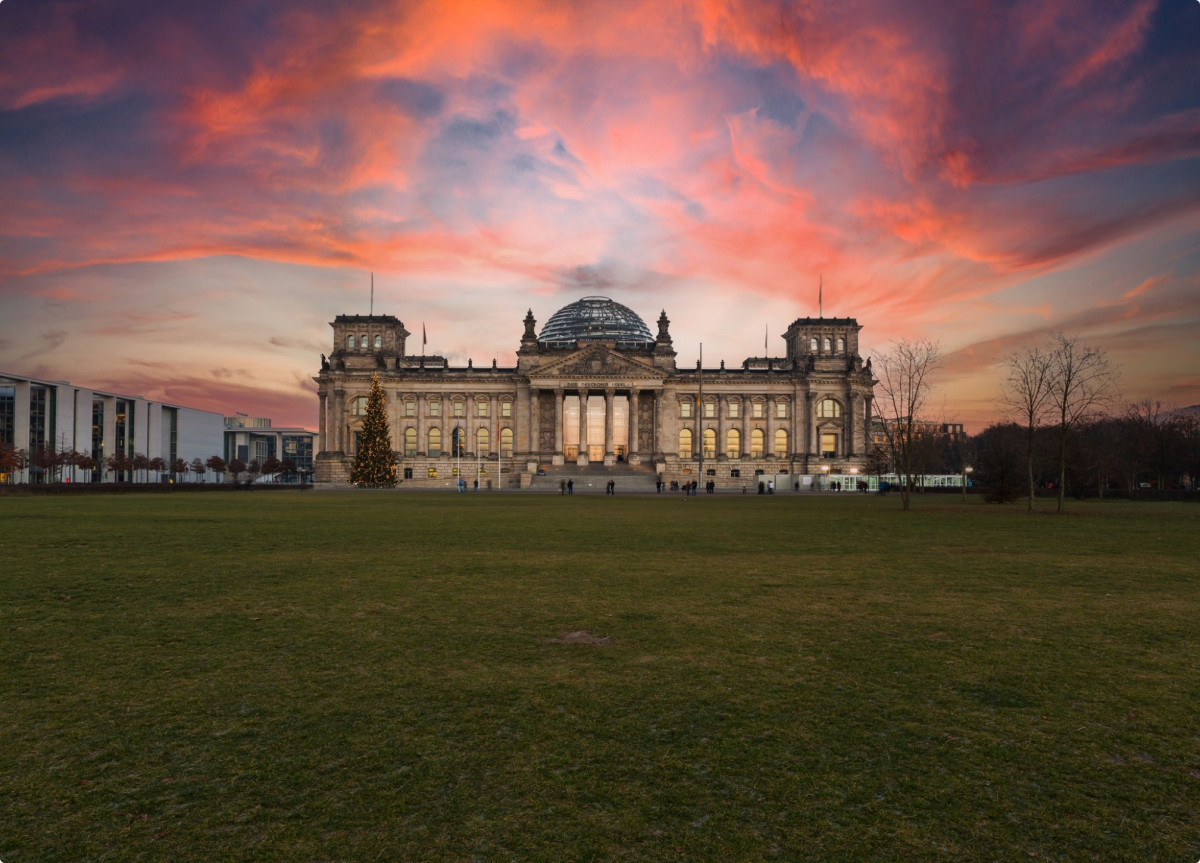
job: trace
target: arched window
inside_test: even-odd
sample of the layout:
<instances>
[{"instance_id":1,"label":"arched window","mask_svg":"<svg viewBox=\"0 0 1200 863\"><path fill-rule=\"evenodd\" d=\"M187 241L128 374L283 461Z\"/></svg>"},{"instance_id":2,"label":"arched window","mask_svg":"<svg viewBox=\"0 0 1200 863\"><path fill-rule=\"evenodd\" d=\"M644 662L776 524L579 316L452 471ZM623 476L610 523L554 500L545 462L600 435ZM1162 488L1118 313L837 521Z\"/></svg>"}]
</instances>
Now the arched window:
<instances>
[{"instance_id":1,"label":"arched window","mask_svg":"<svg viewBox=\"0 0 1200 863\"><path fill-rule=\"evenodd\" d=\"M484 428L479 428L476 434L476 453L480 456L487 456L490 451L490 437L488 429Z\"/></svg>"},{"instance_id":2,"label":"arched window","mask_svg":"<svg viewBox=\"0 0 1200 863\"><path fill-rule=\"evenodd\" d=\"M727 432L726 445L726 454L728 458L735 459L740 458L741 448L740 432L736 429L731 429Z\"/></svg>"},{"instance_id":3,"label":"arched window","mask_svg":"<svg viewBox=\"0 0 1200 863\"><path fill-rule=\"evenodd\" d=\"M716 457L717 435L714 429L708 428L703 431L703 452L705 458L712 459Z\"/></svg>"},{"instance_id":4,"label":"arched window","mask_svg":"<svg viewBox=\"0 0 1200 863\"><path fill-rule=\"evenodd\" d=\"M831 398L826 398L819 403L817 413L818 417L825 418L837 418L841 416L841 405L835 400Z\"/></svg>"},{"instance_id":5,"label":"arched window","mask_svg":"<svg viewBox=\"0 0 1200 863\"><path fill-rule=\"evenodd\" d=\"M364 349L368 348L369 344L367 335L363 334L360 339L360 348Z\"/></svg>"},{"instance_id":6,"label":"arched window","mask_svg":"<svg viewBox=\"0 0 1200 863\"><path fill-rule=\"evenodd\" d=\"M355 338L352 334L346 337L346 349L355 349Z\"/></svg>"},{"instance_id":7,"label":"arched window","mask_svg":"<svg viewBox=\"0 0 1200 863\"><path fill-rule=\"evenodd\" d=\"M409 427L404 430L404 456L410 458L417 456L418 436L415 428Z\"/></svg>"},{"instance_id":8,"label":"arched window","mask_svg":"<svg viewBox=\"0 0 1200 863\"><path fill-rule=\"evenodd\" d=\"M818 340L815 336L810 339L810 352L818 352Z\"/></svg>"},{"instance_id":9,"label":"arched window","mask_svg":"<svg viewBox=\"0 0 1200 863\"><path fill-rule=\"evenodd\" d=\"M823 341L823 348L825 352L831 352L831 343L829 337L825 337Z\"/></svg>"},{"instance_id":10,"label":"arched window","mask_svg":"<svg viewBox=\"0 0 1200 863\"><path fill-rule=\"evenodd\" d=\"M750 454L752 458L762 458L764 454L764 433L762 429L753 429L751 432L751 441Z\"/></svg>"},{"instance_id":11,"label":"arched window","mask_svg":"<svg viewBox=\"0 0 1200 863\"><path fill-rule=\"evenodd\" d=\"M500 433L500 456L506 458L511 458L513 454L513 430L510 428L503 428Z\"/></svg>"},{"instance_id":12,"label":"arched window","mask_svg":"<svg viewBox=\"0 0 1200 863\"><path fill-rule=\"evenodd\" d=\"M776 458L781 459L786 459L788 452L788 434L786 430L782 429L777 429L774 435L774 453Z\"/></svg>"},{"instance_id":13,"label":"arched window","mask_svg":"<svg viewBox=\"0 0 1200 863\"><path fill-rule=\"evenodd\" d=\"M375 335L373 340L374 348L378 349L382 347L382 335Z\"/></svg>"},{"instance_id":14,"label":"arched window","mask_svg":"<svg viewBox=\"0 0 1200 863\"><path fill-rule=\"evenodd\" d=\"M366 416L368 399L366 396L358 396L353 399L351 403L351 416Z\"/></svg>"},{"instance_id":15,"label":"arched window","mask_svg":"<svg viewBox=\"0 0 1200 863\"><path fill-rule=\"evenodd\" d=\"M465 441L466 431L457 425L451 433L452 442L451 451L452 456L460 457L465 454Z\"/></svg>"},{"instance_id":16,"label":"arched window","mask_svg":"<svg viewBox=\"0 0 1200 863\"><path fill-rule=\"evenodd\" d=\"M692 456L692 433L690 429L685 428L680 430L678 438L678 457L682 459L690 459Z\"/></svg>"},{"instance_id":17,"label":"arched window","mask_svg":"<svg viewBox=\"0 0 1200 863\"><path fill-rule=\"evenodd\" d=\"M845 342L844 338L837 338L837 353L845 353Z\"/></svg>"},{"instance_id":18,"label":"arched window","mask_svg":"<svg viewBox=\"0 0 1200 863\"><path fill-rule=\"evenodd\" d=\"M427 455L430 457L437 457L441 455L442 443L442 436L439 428L435 427L429 429L427 435Z\"/></svg>"}]
</instances>

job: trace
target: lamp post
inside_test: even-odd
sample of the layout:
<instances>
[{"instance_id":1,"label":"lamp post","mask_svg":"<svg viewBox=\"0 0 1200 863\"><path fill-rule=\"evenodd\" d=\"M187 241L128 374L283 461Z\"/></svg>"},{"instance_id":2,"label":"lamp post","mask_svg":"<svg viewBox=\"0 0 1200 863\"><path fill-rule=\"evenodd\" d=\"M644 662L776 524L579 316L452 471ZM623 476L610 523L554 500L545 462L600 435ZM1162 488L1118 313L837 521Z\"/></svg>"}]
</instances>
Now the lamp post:
<instances>
[{"instance_id":1,"label":"lamp post","mask_svg":"<svg viewBox=\"0 0 1200 863\"><path fill-rule=\"evenodd\" d=\"M850 470L853 479L852 480L855 485L855 491L858 492L858 468L853 466Z\"/></svg>"},{"instance_id":2,"label":"lamp post","mask_svg":"<svg viewBox=\"0 0 1200 863\"><path fill-rule=\"evenodd\" d=\"M973 471L973 467L968 466L964 466L962 473L962 500L965 504L967 491L967 476Z\"/></svg>"},{"instance_id":3,"label":"lamp post","mask_svg":"<svg viewBox=\"0 0 1200 863\"><path fill-rule=\"evenodd\" d=\"M822 474L822 490L827 490L829 485L828 478L830 466L826 464L821 466Z\"/></svg>"}]
</instances>

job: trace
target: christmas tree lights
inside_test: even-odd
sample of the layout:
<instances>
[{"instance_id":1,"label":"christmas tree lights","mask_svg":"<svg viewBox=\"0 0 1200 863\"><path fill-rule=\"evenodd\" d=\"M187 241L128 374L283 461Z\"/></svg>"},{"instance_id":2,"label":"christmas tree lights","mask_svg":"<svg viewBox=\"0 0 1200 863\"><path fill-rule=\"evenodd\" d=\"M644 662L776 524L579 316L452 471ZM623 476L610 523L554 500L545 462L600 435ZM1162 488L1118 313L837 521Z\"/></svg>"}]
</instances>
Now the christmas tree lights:
<instances>
[{"instance_id":1,"label":"christmas tree lights","mask_svg":"<svg viewBox=\"0 0 1200 863\"><path fill-rule=\"evenodd\" d=\"M385 398L377 373L372 376L372 381L362 428L351 472L350 482L360 487L383 488L397 486L396 456L391 447L385 408Z\"/></svg>"}]
</instances>

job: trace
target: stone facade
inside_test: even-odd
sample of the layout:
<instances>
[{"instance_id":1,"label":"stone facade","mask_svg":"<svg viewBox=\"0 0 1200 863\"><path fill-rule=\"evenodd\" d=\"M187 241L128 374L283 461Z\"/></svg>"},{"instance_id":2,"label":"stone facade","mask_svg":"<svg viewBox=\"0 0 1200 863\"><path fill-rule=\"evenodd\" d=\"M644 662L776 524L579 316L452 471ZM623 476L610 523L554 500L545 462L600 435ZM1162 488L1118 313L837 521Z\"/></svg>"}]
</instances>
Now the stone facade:
<instances>
[{"instance_id":1,"label":"stone facade","mask_svg":"<svg viewBox=\"0 0 1200 863\"><path fill-rule=\"evenodd\" d=\"M538 337L532 311L526 314L516 367L451 367L443 357L408 354L404 324L392 315L338 316L333 322L333 349L318 373L319 423L315 475L317 483L346 483L372 375L378 373L386 395L394 445L404 485L450 487L462 476L469 485L516 487L530 484L539 470L599 462L631 471L656 474L666 481L715 480L719 487L740 487L758 475L853 475L866 466L875 379L857 351L860 327L853 318L799 318L785 332L785 356L746 359L739 368L678 369L666 312L659 317L656 337L629 309L604 298L585 298L559 311Z\"/></svg>"}]
</instances>

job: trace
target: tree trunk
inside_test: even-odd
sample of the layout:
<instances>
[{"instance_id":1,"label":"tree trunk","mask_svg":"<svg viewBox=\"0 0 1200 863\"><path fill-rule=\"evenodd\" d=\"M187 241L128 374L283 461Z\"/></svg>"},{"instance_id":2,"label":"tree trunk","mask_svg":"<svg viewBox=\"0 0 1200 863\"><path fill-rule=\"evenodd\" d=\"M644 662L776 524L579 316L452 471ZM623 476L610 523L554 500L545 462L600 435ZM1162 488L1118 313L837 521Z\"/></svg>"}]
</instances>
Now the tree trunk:
<instances>
[{"instance_id":1,"label":"tree trunk","mask_svg":"<svg viewBox=\"0 0 1200 863\"><path fill-rule=\"evenodd\" d=\"M1062 514L1065 509L1065 458L1067 430L1064 424L1060 432L1059 467L1057 513Z\"/></svg>"},{"instance_id":2,"label":"tree trunk","mask_svg":"<svg viewBox=\"0 0 1200 863\"><path fill-rule=\"evenodd\" d=\"M1035 488L1034 483L1034 433L1032 425L1028 429L1027 448L1027 468L1028 490L1028 501L1027 512L1032 513L1034 509Z\"/></svg>"}]
</instances>

